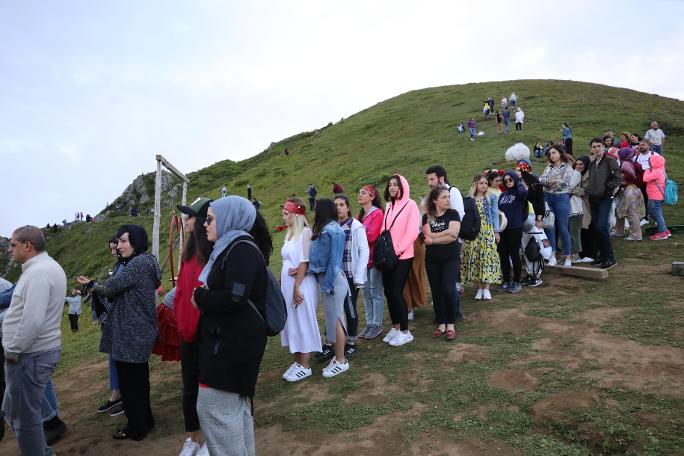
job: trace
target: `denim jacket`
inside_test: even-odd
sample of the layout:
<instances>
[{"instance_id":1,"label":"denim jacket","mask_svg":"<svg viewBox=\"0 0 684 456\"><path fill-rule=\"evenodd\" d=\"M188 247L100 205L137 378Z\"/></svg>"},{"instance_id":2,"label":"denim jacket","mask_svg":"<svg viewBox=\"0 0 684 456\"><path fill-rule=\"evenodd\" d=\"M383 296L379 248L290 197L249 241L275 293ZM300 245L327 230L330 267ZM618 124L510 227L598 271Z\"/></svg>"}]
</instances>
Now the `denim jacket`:
<instances>
[{"instance_id":1,"label":"denim jacket","mask_svg":"<svg viewBox=\"0 0 684 456\"><path fill-rule=\"evenodd\" d=\"M495 233L500 232L499 221L498 196L492 192L491 194L484 198L482 201L488 223L493 227Z\"/></svg>"},{"instance_id":2,"label":"denim jacket","mask_svg":"<svg viewBox=\"0 0 684 456\"><path fill-rule=\"evenodd\" d=\"M345 236L343 230L336 221L330 221L323 229L317 238L312 241L309 257L309 261L308 272L316 274L321 273L325 273L324 278L321 284L321 292L332 295L334 294L334 282L338 273L342 271L342 261L345 242Z\"/></svg>"}]
</instances>

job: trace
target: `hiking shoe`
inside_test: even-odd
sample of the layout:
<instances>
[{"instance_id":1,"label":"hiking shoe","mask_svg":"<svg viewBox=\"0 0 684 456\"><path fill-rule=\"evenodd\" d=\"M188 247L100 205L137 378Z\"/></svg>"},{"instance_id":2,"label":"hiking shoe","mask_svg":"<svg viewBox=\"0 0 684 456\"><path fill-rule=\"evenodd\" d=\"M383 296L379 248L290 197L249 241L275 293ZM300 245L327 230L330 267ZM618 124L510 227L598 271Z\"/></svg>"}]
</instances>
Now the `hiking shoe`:
<instances>
[{"instance_id":1,"label":"hiking shoe","mask_svg":"<svg viewBox=\"0 0 684 456\"><path fill-rule=\"evenodd\" d=\"M608 259L599 267L602 269L610 269L618 264L617 263L614 259Z\"/></svg>"},{"instance_id":2,"label":"hiking shoe","mask_svg":"<svg viewBox=\"0 0 684 456\"><path fill-rule=\"evenodd\" d=\"M393 338L397 336L400 331L393 327L387 332L387 333L383 339L383 342L388 343L390 343Z\"/></svg>"},{"instance_id":3,"label":"hiking shoe","mask_svg":"<svg viewBox=\"0 0 684 456\"><path fill-rule=\"evenodd\" d=\"M345 363L340 363L334 358L327 367L323 369L322 375L326 378L331 378L336 376L349 370L349 362L345 359Z\"/></svg>"},{"instance_id":4,"label":"hiking shoe","mask_svg":"<svg viewBox=\"0 0 684 456\"><path fill-rule=\"evenodd\" d=\"M642 219L641 218L640 225L641 226L648 225L649 223L648 219L644 219L646 218Z\"/></svg>"},{"instance_id":5,"label":"hiking shoe","mask_svg":"<svg viewBox=\"0 0 684 456\"><path fill-rule=\"evenodd\" d=\"M367 340L371 340L376 338L381 335L383 331L381 326L376 325L372 325L366 337Z\"/></svg>"},{"instance_id":6,"label":"hiking shoe","mask_svg":"<svg viewBox=\"0 0 684 456\"><path fill-rule=\"evenodd\" d=\"M314 355L317 360L322 361L329 359L334 356L334 350L332 345L323 345L322 350L323 351L319 352Z\"/></svg>"},{"instance_id":7,"label":"hiking shoe","mask_svg":"<svg viewBox=\"0 0 684 456\"><path fill-rule=\"evenodd\" d=\"M483 298L483 294L484 290L482 289L478 289L474 298L477 302L477 300L482 300Z\"/></svg>"},{"instance_id":8,"label":"hiking shoe","mask_svg":"<svg viewBox=\"0 0 684 456\"><path fill-rule=\"evenodd\" d=\"M549 266L556 266L557 264L557 260L555 256L556 255L552 255L549 260L548 263Z\"/></svg>"},{"instance_id":9,"label":"hiking shoe","mask_svg":"<svg viewBox=\"0 0 684 456\"><path fill-rule=\"evenodd\" d=\"M577 263L591 263L595 260L592 258L588 257L584 257L577 260Z\"/></svg>"},{"instance_id":10,"label":"hiking shoe","mask_svg":"<svg viewBox=\"0 0 684 456\"><path fill-rule=\"evenodd\" d=\"M603 264L606 260L607 259L601 258L596 258L589 264L594 265L599 265Z\"/></svg>"},{"instance_id":11,"label":"hiking shoe","mask_svg":"<svg viewBox=\"0 0 684 456\"><path fill-rule=\"evenodd\" d=\"M358 348L356 344L345 344L344 351L346 359L347 358L351 358L352 356L358 352Z\"/></svg>"},{"instance_id":12,"label":"hiking shoe","mask_svg":"<svg viewBox=\"0 0 684 456\"><path fill-rule=\"evenodd\" d=\"M527 286L532 287L536 287L542 285L543 281L542 281L541 277L537 277L529 276L528 275Z\"/></svg>"},{"instance_id":13,"label":"hiking shoe","mask_svg":"<svg viewBox=\"0 0 684 456\"><path fill-rule=\"evenodd\" d=\"M52 445L55 442L61 438L67 431L67 426L57 415L51 419L43 423L44 433L45 439L48 446Z\"/></svg>"},{"instance_id":14,"label":"hiking shoe","mask_svg":"<svg viewBox=\"0 0 684 456\"><path fill-rule=\"evenodd\" d=\"M115 407L121 404L122 402L121 398L117 399L119 400L114 401L110 401L108 400L97 409L97 413L102 413L109 412Z\"/></svg>"},{"instance_id":15,"label":"hiking shoe","mask_svg":"<svg viewBox=\"0 0 684 456\"><path fill-rule=\"evenodd\" d=\"M189 437L184 441L183 446L178 456L195 456L200 447L200 445Z\"/></svg>"},{"instance_id":16,"label":"hiking shoe","mask_svg":"<svg viewBox=\"0 0 684 456\"><path fill-rule=\"evenodd\" d=\"M649 239L655 241L662 240L666 240L668 237L667 231L665 232L659 232L651 236L649 236Z\"/></svg>"},{"instance_id":17,"label":"hiking shoe","mask_svg":"<svg viewBox=\"0 0 684 456\"><path fill-rule=\"evenodd\" d=\"M505 282L501 285L500 289L503 291L508 291L509 287L511 283L512 282Z\"/></svg>"},{"instance_id":18,"label":"hiking shoe","mask_svg":"<svg viewBox=\"0 0 684 456\"><path fill-rule=\"evenodd\" d=\"M564 267L571 267L572 265L571 259L565 259L565 260L563 264Z\"/></svg>"},{"instance_id":19,"label":"hiking shoe","mask_svg":"<svg viewBox=\"0 0 684 456\"><path fill-rule=\"evenodd\" d=\"M123 414L124 412L123 405L121 404L115 407L110 410L110 416L113 417L119 416Z\"/></svg>"},{"instance_id":20,"label":"hiking shoe","mask_svg":"<svg viewBox=\"0 0 684 456\"><path fill-rule=\"evenodd\" d=\"M392 346L401 346L412 341L413 341L414 338L410 332L411 331L402 332L404 331L398 331L398 335L397 335L388 343Z\"/></svg>"},{"instance_id":21,"label":"hiking shoe","mask_svg":"<svg viewBox=\"0 0 684 456\"><path fill-rule=\"evenodd\" d=\"M282 375L282 378L285 380L288 375L289 375L297 368L298 364L297 362L293 362L288 368Z\"/></svg>"},{"instance_id":22,"label":"hiking shoe","mask_svg":"<svg viewBox=\"0 0 684 456\"><path fill-rule=\"evenodd\" d=\"M634 237L630 235L624 238L625 241L640 241L643 239L641 238Z\"/></svg>"},{"instance_id":23,"label":"hiking shoe","mask_svg":"<svg viewBox=\"0 0 684 456\"><path fill-rule=\"evenodd\" d=\"M667 236L667 238L670 238L672 235L669 229L668 228L665 232Z\"/></svg>"},{"instance_id":24,"label":"hiking shoe","mask_svg":"<svg viewBox=\"0 0 684 456\"><path fill-rule=\"evenodd\" d=\"M508 292L512 293L516 293L522 290L522 286L519 283L515 282L511 282L511 283L508 289Z\"/></svg>"},{"instance_id":25,"label":"hiking shoe","mask_svg":"<svg viewBox=\"0 0 684 456\"><path fill-rule=\"evenodd\" d=\"M489 289L483 289L482 292L482 298L484 301L488 301L492 299L492 297Z\"/></svg>"},{"instance_id":26,"label":"hiking shoe","mask_svg":"<svg viewBox=\"0 0 684 456\"><path fill-rule=\"evenodd\" d=\"M297 363L296 369L293 369L285 379L286 381L291 382L295 382L306 378L312 375L312 368L306 368L301 365Z\"/></svg>"}]
</instances>

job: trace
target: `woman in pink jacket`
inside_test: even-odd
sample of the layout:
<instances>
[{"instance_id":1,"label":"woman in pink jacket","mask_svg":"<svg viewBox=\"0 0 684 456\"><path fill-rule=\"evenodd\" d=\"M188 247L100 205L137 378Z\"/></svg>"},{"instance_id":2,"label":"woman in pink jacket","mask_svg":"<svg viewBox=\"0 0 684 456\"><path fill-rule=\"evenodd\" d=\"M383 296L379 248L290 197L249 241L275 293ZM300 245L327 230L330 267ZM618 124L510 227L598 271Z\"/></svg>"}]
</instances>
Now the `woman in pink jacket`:
<instances>
[{"instance_id":1,"label":"woman in pink jacket","mask_svg":"<svg viewBox=\"0 0 684 456\"><path fill-rule=\"evenodd\" d=\"M390 230L394 250L399 259L395 268L391 270L385 270L382 274L384 290L393 327L387 334L383 341L393 346L400 346L412 341L413 337L408 329L408 311L402 292L410 271L414 254L413 245L419 233L420 217L418 206L410 197L410 188L407 179L400 175L393 175L389 180L385 190L384 197L387 202L382 230Z\"/></svg>"},{"instance_id":2,"label":"woman in pink jacket","mask_svg":"<svg viewBox=\"0 0 684 456\"><path fill-rule=\"evenodd\" d=\"M648 198L649 214L656 220L658 232L648 238L652 240L664 240L670 237L671 233L667 228L663 215L662 205L663 205L666 181L665 166L665 158L661 155L653 153L649 160L649 169L645 170L643 174L643 181L646 185L646 190Z\"/></svg>"}]
</instances>

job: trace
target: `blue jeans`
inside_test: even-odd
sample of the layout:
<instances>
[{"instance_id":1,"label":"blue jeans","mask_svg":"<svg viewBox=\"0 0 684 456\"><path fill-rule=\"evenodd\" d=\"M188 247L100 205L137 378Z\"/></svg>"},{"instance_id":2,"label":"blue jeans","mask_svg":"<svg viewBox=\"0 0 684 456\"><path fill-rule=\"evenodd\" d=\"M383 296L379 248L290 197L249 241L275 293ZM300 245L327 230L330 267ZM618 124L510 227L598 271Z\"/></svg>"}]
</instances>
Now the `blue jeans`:
<instances>
[{"instance_id":1,"label":"blue jeans","mask_svg":"<svg viewBox=\"0 0 684 456\"><path fill-rule=\"evenodd\" d=\"M663 154L662 149L662 145L655 145L651 144L650 146L650 150L653 152L655 152L662 155Z\"/></svg>"},{"instance_id":2,"label":"blue jeans","mask_svg":"<svg viewBox=\"0 0 684 456\"><path fill-rule=\"evenodd\" d=\"M41 408L46 386L55 368L60 356L60 348L50 350L21 354L16 362L5 362L6 381L7 385L3 402L3 412L14 433L22 455L41 455L50 456L54 454L51 448L47 446L44 433Z\"/></svg>"},{"instance_id":3,"label":"blue jeans","mask_svg":"<svg viewBox=\"0 0 684 456\"><path fill-rule=\"evenodd\" d=\"M54 384L50 377L46 384L41 406L42 421L44 422L49 420L59 415L59 409Z\"/></svg>"},{"instance_id":4,"label":"blue jeans","mask_svg":"<svg viewBox=\"0 0 684 456\"><path fill-rule=\"evenodd\" d=\"M469 128L470 137L473 138L474 138L476 133L476 129L474 128Z\"/></svg>"},{"instance_id":5,"label":"blue jeans","mask_svg":"<svg viewBox=\"0 0 684 456\"><path fill-rule=\"evenodd\" d=\"M507 134L509 133L510 129L510 120L508 119L506 120L504 120L504 133Z\"/></svg>"},{"instance_id":6,"label":"blue jeans","mask_svg":"<svg viewBox=\"0 0 684 456\"><path fill-rule=\"evenodd\" d=\"M598 257L604 260L614 259L612 245L609 233L609 216L612 206L613 199L610 197L602 197L604 198L591 199L590 204L593 230L595 234L599 253Z\"/></svg>"},{"instance_id":7,"label":"blue jeans","mask_svg":"<svg viewBox=\"0 0 684 456\"><path fill-rule=\"evenodd\" d=\"M568 193L554 194L545 193L545 200L555 217L555 227L558 228L562 241L563 253L567 256L571 254L571 244L569 232L570 195ZM555 229L550 229L545 231L553 249L555 253L557 244Z\"/></svg>"},{"instance_id":8,"label":"blue jeans","mask_svg":"<svg viewBox=\"0 0 684 456\"><path fill-rule=\"evenodd\" d=\"M382 272L374 267L367 269L367 280L365 284L363 293L366 318L366 324L382 327L384 312L384 291L382 279Z\"/></svg>"},{"instance_id":9,"label":"blue jeans","mask_svg":"<svg viewBox=\"0 0 684 456\"><path fill-rule=\"evenodd\" d=\"M667 227L664 219L662 207L663 201L661 200L649 200L648 202L650 215L653 217L657 224L659 234L667 231Z\"/></svg>"}]
</instances>

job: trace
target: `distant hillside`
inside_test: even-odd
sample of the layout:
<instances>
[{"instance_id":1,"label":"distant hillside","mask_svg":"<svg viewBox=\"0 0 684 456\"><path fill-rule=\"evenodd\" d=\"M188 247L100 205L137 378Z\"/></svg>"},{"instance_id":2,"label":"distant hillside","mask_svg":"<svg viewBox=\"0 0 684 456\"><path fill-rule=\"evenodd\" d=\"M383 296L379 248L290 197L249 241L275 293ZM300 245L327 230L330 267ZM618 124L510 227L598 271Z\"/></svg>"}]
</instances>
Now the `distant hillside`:
<instances>
[{"instance_id":1,"label":"distant hillside","mask_svg":"<svg viewBox=\"0 0 684 456\"><path fill-rule=\"evenodd\" d=\"M573 129L576 156L588 153L587 141L609 129L618 132L626 130L643 135L651 120L657 119L668 136L666 151L669 177L681 182L684 178L684 102L655 95L589 83L546 80L522 80L439 87L412 91L381 102L350 117L324 127L295 135L276 143L254 157L238 162L226 160L189 174L188 200L201 195L217 198L222 186L227 183L229 193L245 195L247 184L252 185L255 198L263 203L263 212L271 226L281 224L280 206L287 196L293 194L304 196L308 182L318 186L319 197L330 195L332 181L341 183L352 198L362 183L373 183L382 187L390 175L401 172L410 180L412 197L416 198L426 191L424 171L430 164L441 163L448 169L451 182L466 192L474 175L487 166L512 166L504 162L503 151L516 142L523 142L531 147L535 142L560 141L560 124L567 121ZM112 262L106 251L106 242L120 224L131 221L127 214L127 207L137 204L142 213L153 206L153 173L138 178L120 197L100 214L97 223L73 223L68 231L50 234L49 249L65 268L71 279L78 274L105 271ZM504 136L497 134L495 120L482 119L482 100L490 96L497 100L513 91L519 96L519 104L525 112L524 132ZM165 183L165 210L162 226L162 264L168 256L168 222L171 208L180 201L180 192L173 178ZM478 128L486 134L473 142L455 131L456 124L473 116L478 122ZM665 213L669 222L684 222L681 205L674 209L668 207ZM279 268L281 235L276 236L272 267ZM151 236L152 216L145 215L135 220L148 228ZM541 172L543 163L535 163L534 168ZM10 278L18 275L16 269L9 273Z\"/></svg>"}]
</instances>

